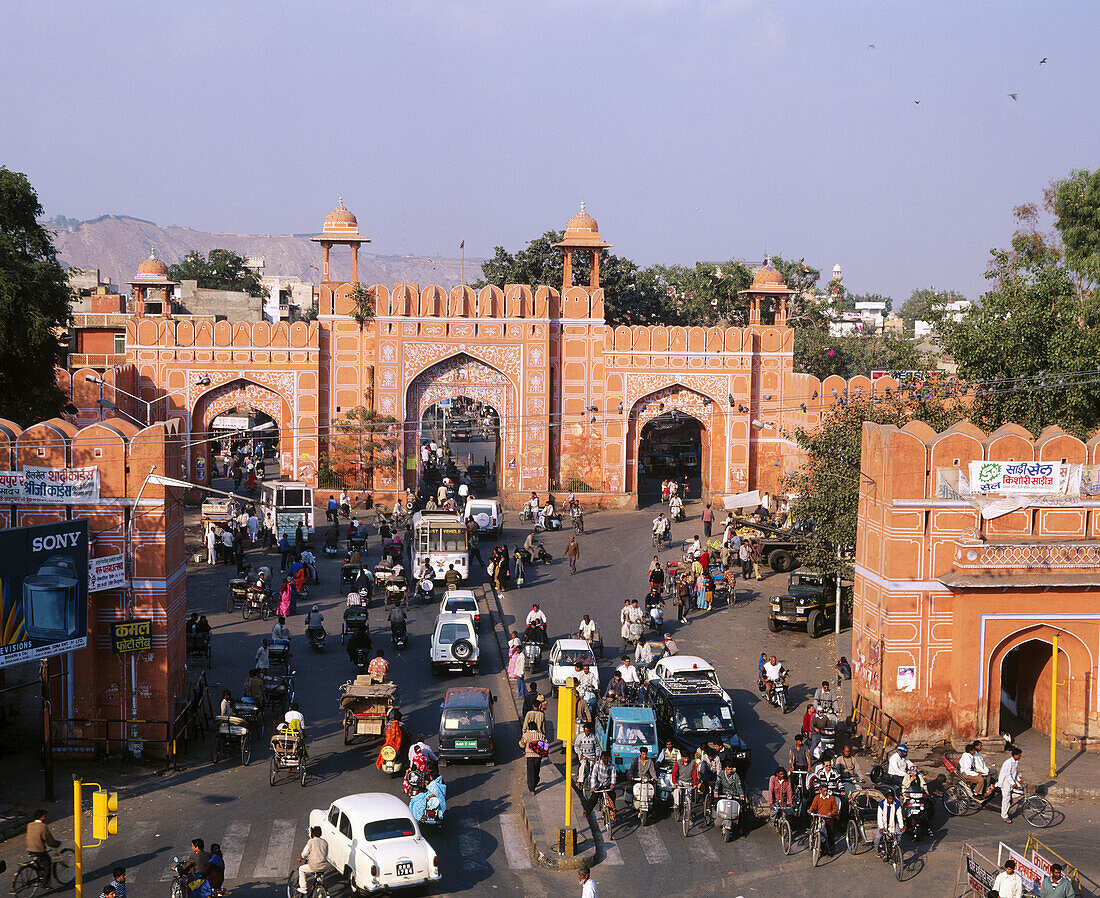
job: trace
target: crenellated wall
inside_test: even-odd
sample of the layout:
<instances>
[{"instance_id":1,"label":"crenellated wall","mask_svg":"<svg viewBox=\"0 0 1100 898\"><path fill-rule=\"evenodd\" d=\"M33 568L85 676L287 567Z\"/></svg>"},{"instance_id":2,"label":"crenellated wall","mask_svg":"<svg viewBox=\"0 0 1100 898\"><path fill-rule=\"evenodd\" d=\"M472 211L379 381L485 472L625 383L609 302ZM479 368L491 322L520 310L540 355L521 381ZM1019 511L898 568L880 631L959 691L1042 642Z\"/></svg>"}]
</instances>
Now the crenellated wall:
<instances>
[{"instance_id":1,"label":"crenellated wall","mask_svg":"<svg viewBox=\"0 0 1100 898\"><path fill-rule=\"evenodd\" d=\"M1059 505L1029 507L984 521L976 508L951 490L953 479L974 460L1066 462L1070 464L1100 464L1100 435L1086 443L1054 427L1035 438L1019 425L1007 425L988 435L966 420L939 434L918 421L901 428L865 424L862 443L862 479L859 499L853 637L854 687L906 726L911 738L936 739L997 735L1000 724L1002 666L1010 651L1031 641L1049 645L1046 661L1031 672L1037 685L1027 699L1035 725L1049 734L1050 646L1054 632L1062 633L1059 678L1066 678L1059 697L1058 729L1060 738L1096 735L1100 716L1096 686L1096 653L1100 641L1100 502L1073 496ZM912 667L914 688L899 688L898 670Z\"/></svg>"}]
</instances>

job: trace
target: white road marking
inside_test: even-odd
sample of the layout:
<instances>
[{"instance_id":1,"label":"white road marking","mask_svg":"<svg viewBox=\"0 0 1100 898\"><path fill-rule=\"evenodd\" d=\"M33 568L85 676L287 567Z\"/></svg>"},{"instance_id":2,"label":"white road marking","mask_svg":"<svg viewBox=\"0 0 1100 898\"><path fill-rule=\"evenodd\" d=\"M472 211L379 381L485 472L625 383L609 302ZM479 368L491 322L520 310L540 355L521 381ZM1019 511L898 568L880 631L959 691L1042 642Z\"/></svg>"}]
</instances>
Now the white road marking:
<instances>
[{"instance_id":1,"label":"white road marking","mask_svg":"<svg viewBox=\"0 0 1100 898\"><path fill-rule=\"evenodd\" d=\"M637 828L636 835L647 861L651 864L659 864L671 862L671 855L657 830L649 826Z\"/></svg>"},{"instance_id":2,"label":"white road marking","mask_svg":"<svg viewBox=\"0 0 1100 898\"><path fill-rule=\"evenodd\" d=\"M483 856L484 851L480 844L479 833L479 820L473 812L468 809L459 816L458 837L459 851L462 858L464 867L481 870L489 869L489 865Z\"/></svg>"},{"instance_id":3,"label":"white road marking","mask_svg":"<svg viewBox=\"0 0 1100 898\"><path fill-rule=\"evenodd\" d=\"M735 845L739 851L745 858L749 867L765 867L769 863L762 849L756 844L748 838L743 837L736 840Z\"/></svg>"},{"instance_id":4,"label":"white road marking","mask_svg":"<svg viewBox=\"0 0 1100 898\"><path fill-rule=\"evenodd\" d=\"M498 818L502 834L502 841L509 868L514 869L530 869L532 865L528 850L521 833L518 817L514 814L501 814Z\"/></svg>"},{"instance_id":5,"label":"white road marking","mask_svg":"<svg viewBox=\"0 0 1100 898\"><path fill-rule=\"evenodd\" d=\"M233 879L237 878L245 847L250 831L250 824L245 822L231 824L226 831L220 843L222 849L225 866L224 874L226 879Z\"/></svg>"},{"instance_id":6,"label":"white road marking","mask_svg":"<svg viewBox=\"0 0 1100 898\"><path fill-rule=\"evenodd\" d=\"M691 852L709 863L716 863L719 859L717 854L706 837L703 833L698 833L684 840Z\"/></svg>"},{"instance_id":7,"label":"white road marking","mask_svg":"<svg viewBox=\"0 0 1100 898\"><path fill-rule=\"evenodd\" d=\"M257 864L253 874L253 879L280 879L288 874L293 851L293 846L297 828L294 820L275 819L272 825L272 830L266 854Z\"/></svg>"}]
</instances>

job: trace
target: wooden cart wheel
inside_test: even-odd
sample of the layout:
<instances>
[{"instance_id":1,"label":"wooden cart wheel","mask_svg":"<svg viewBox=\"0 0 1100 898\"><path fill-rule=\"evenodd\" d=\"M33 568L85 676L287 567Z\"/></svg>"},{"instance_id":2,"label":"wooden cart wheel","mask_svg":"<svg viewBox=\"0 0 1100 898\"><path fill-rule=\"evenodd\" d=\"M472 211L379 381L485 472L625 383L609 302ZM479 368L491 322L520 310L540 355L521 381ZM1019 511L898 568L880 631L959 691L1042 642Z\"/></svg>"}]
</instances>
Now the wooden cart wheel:
<instances>
[{"instance_id":1,"label":"wooden cart wheel","mask_svg":"<svg viewBox=\"0 0 1100 898\"><path fill-rule=\"evenodd\" d=\"M277 770L277 763L276 756L273 754L270 760L270 774L269 778L271 786L274 786L276 782Z\"/></svg>"}]
</instances>

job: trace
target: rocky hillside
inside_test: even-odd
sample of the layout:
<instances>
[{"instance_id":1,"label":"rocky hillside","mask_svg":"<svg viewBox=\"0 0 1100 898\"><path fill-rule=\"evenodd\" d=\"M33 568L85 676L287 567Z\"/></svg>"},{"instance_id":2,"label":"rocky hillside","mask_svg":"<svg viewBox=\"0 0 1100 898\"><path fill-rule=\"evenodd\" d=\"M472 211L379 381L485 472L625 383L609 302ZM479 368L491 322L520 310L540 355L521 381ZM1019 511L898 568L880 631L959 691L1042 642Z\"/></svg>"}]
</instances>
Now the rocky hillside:
<instances>
[{"instance_id":1,"label":"rocky hillside","mask_svg":"<svg viewBox=\"0 0 1100 898\"><path fill-rule=\"evenodd\" d=\"M305 235L231 234L203 232L183 227L161 227L152 222L126 216L107 215L87 222L58 218L45 223L55 232L55 242L62 262L69 266L100 269L102 277L123 285L133 277L139 264L154 249L159 257L171 265L193 250L204 254L214 248L225 248L243 255L265 256L267 275L293 275L316 283L320 281L321 249ZM447 287L460 283L460 261L456 259L435 259L419 256L382 255L371 253L368 245L360 249L359 278L364 284L407 282L423 284L437 283ZM350 252L345 248L334 248L332 275L337 278L350 279ZM468 284L482 277L479 261L466 258L465 279Z\"/></svg>"}]
</instances>

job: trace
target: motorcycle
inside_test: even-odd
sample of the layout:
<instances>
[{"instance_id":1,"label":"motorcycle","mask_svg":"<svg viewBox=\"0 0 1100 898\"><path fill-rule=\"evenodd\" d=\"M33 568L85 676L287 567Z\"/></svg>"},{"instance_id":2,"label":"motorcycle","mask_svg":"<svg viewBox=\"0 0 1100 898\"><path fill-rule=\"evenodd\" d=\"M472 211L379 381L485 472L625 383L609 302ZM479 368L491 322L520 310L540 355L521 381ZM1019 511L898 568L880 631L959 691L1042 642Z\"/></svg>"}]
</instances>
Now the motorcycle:
<instances>
[{"instance_id":1,"label":"motorcycle","mask_svg":"<svg viewBox=\"0 0 1100 898\"><path fill-rule=\"evenodd\" d=\"M789 709L787 703L788 672L783 668L779 679L770 683L771 689L766 688L766 695L769 702L774 706L781 709L785 715Z\"/></svg>"},{"instance_id":2,"label":"motorcycle","mask_svg":"<svg viewBox=\"0 0 1100 898\"><path fill-rule=\"evenodd\" d=\"M541 543L538 543L537 553L534 557L525 549L520 550L522 558L524 564L532 564L536 562L541 562L547 565L552 563L552 557Z\"/></svg>"},{"instance_id":3,"label":"motorcycle","mask_svg":"<svg viewBox=\"0 0 1100 898\"><path fill-rule=\"evenodd\" d=\"M408 644L408 638L407 627L402 623L399 627L391 623L391 641L394 648L398 650L402 650L406 648Z\"/></svg>"},{"instance_id":4,"label":"motorcycle","mask_svg":"<svg viewBox=\"0 0 1100 898\"><path fill-rule=\"evenodd\" d=\"M171 898L185 898L185 896L200 895L206 894L211 898L224 898L226 892L225 888L211 889L200 874L190 874L180 871L183 864L178 857L173 857L173 862L170 868L172 872L172 883L170 892ZM192 881L203 885L197 885L192 889Z\"/></svg>"},{"instance_id":5,"label":"motorcycle","mask_svg":"<svg viewBox=\"0 0 1100 898\"><path fill-rule=\"evenodd\" d=\"M640 826L645 826L648 820L654 799L658 789L651 779L634 779L632 793L634 808L638 816Z\"/></svg>"},{"instance_id":6,"label":"motorcycle","mask_svg":"<svg viewBox=\"0 0 1100 898\"><path fill-rule=\"evenodd\" d=\"M572 523L575 534L584 534L584 522L583 513L577 512L572 515Z\"/></svg>"},{"instance_id":7,"label":"motorcycle","mask_svg":"<svg viewBox=\"0 0 1100 898\"><path fill-rule=\"evenodd\" d=\"M310 628L306 630L307 639L311 648L317 653L321 653L323 650L326 634L323 627Z\"/></svg>"},{"instance_id":8,"label":"motorcycle","mask_svg":"<svg viewBox=\"0 0 1100 898\"><path fill-rule=\"evenodd\" d=\"M525 504L521 509L519 516L520 521L533 521L535 516L530 506Z\"/></svg>"},{"instance_id":9,"label":"motorcycle","mask_svg":"<svg viewBox=\"0 0 1100 898\"><path fill-rule=\"evenodd\" d=\"M725 843L732 841L735 830L739 830L739 823L741 804L739 800L732 798L719 798L715 804L715 819L721 829Z\"/></svg>"},{"instance_id":10,"label":"motorcycle","mask_svg":"<svg viewBox=\"0 0 1100 898\"><path fill-rule=\"evenodd\" d=\"M660 604L656 604L649 609L648 616L651 627L656 634L660 635L663 633L664 617L663 606Z\"/></svg>"},{"instance_id":11,"label":"motorcycle","mask_svg":"<svg viewBox=\"0 0 1100 898\"><path fill-rule=\"evenodd\" d=\"M418 581L415 596L421 603L426 604L432 602L434 595L434 581L429 578L425 578Z\"/></svg>"},{"instance_id":12,"label":"motorcycle","mask_svg":"<svg viewBox=\"0 0 1100 898\"><path fill-rule=\"evenodd\" d=\"M681 522L687 519L683 506L679 506L671 512L669 519L673 522Z\"/></svg>"},{"instance_id":13,"label":"motorcycle","mask_svg":"<svg viewBox=\"0 0 1100 898\"><path fill-rule=\"evenodd\" d=\"M542 531L559 531L562 529L561 516L556 514L550 516L540 513L538 520L533 527L536 533Z\"/></svg>"},{"instance_id":14,"label":"motorcycle","mask_svg":"<svg viewBox=\"0 0 1100 898\"><path fill-rule=\"evenodd\" d=\"M906 830L911 833L916 841L921 841L930 831L930 825L932 813L932 804L931 797L918 787L909 789L903 796L902 812Z\"/></svg>"},{"instance_id":15,"label":"motorcycle","mask_svg":"<svg viewBox=\"0 0 1100 898\"><path fill-rule=\"evenodd\" d=\"M355 650L352 662L355 666L360 674L366 673L371 658L370 649L366 647L362 647Z\"/></svg>"},{"instance_id":16,"label":"motorcycle","mask_svg":"<svg viewBox=\"0 0 1100 898\"><path fill-rule=\"evenodd\" d=\"M837 723L837 719L835 715L818 711L811 720L811 725L818 737L817 744L813 751L813 760L821 760L826 754L835 755Z\"/></svg>"}]
</instances>

